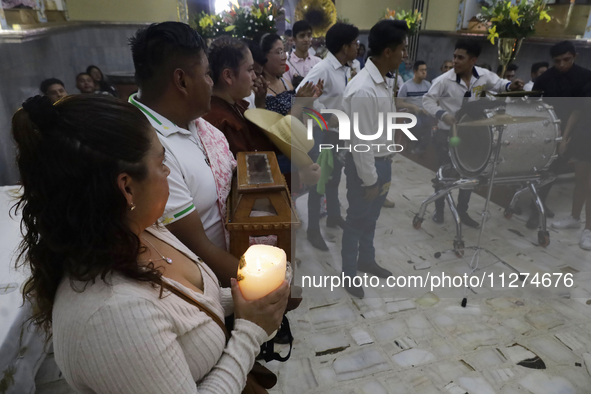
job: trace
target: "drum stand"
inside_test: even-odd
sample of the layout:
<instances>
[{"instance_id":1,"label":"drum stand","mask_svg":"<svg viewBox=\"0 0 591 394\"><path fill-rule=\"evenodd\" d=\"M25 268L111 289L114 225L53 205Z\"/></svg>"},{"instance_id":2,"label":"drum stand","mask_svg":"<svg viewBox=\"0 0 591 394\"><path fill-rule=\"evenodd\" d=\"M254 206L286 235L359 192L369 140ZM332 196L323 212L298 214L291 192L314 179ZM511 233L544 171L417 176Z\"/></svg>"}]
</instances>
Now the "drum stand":
<instances>
[{"instance_id":1,"label":"drum stand","mask_svg":"<svg viewBox=\"0 0 591 394\"><path fill-rule=\"evenodd\" d=\"M487 219L490 215L488 208L494 184L526 184L513 197L510 207L514 208L518 196L527 191L531 192L539 212L541 228L538 232L538 242L540 246L546 247L550 241L546 225L546 220L544 206L538 194L536 185L541 186L551 182L554 178L550 177L543 178L541 174L526 176L502 177L496 178L496 168L500 155L502 136L505 125L496 126L498 136L493 153L494 157L490 179L488 181L488 189L479 232L477 245L466 249L483 250L496 257L489 251L481 247L481 239ZM486 178L463 179L445 177L442 166L438 171L437 177L434 181L435 186L440 186L441 188L422 202L419 212L413 217L413 227L418 230L423 222L427 206L438 199L443 197L447 200L453 215L456 228L456 238L453 243L453 250L458 257L463 257L465 248L462 233L461 221L454 202L451 192L456 189L472 189L487 184ZM511 210L506 210L504 216L509 219ZM499 260L517 273L518 271L503 261Z\"/></svg>"}]
</instances>

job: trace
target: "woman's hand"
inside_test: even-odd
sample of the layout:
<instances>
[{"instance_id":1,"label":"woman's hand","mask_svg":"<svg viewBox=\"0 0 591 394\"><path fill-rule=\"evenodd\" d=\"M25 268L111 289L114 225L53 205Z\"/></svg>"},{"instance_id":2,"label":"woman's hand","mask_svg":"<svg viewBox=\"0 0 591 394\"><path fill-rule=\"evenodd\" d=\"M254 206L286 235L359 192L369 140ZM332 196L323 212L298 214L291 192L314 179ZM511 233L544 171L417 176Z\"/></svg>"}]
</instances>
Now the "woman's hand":
<instances>
[{"instance_id":1,"label":"woman's hand","mask_svg":"<svg viewBox=\"0 0 591 394\"><path fill-rule=\"evenodd\" d=\"M250 321L256 324L265 330L269 335L280 327L287 304L290 290L289 283L285 281L275 290L266 296L258 300L250 301L244 299L236 279L232 278L232 283L231 287L234 304L234 311L236 319L242 319Z\"/></svg>"},{"instance_id":2,"label":"woman's hand","mask_svg":"<svg viewBox=\"0 0 591 394\"><path fill-rule=\"evenodd\" d=\"M312 82L307 82L296 92L296 97L312 97L314 96L314 92L315 86Z\"/></svg>"},{"instance_id":3,"label":"woman's hand","mask_svg":"<svg viewBox=\"0 0 591 394\"><path fill-rule=\"evenodd\" d=\"M263 76L259 76L255 79L254 84L252 89L255 95L255 104L257 108L265 108L265 103L269 84Z\"/></svg>"}]
</instances>

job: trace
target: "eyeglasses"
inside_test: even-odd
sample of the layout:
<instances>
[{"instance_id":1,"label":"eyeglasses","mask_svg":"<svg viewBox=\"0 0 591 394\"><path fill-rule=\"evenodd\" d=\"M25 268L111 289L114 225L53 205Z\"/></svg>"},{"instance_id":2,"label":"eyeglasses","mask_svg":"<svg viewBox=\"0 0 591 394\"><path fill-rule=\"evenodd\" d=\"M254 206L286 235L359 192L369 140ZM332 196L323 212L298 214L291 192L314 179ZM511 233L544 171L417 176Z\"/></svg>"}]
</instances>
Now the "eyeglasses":
<instances>
[{"instance_id":1,"label":"eyeglasses","mask_svg":"<svg viewBox=\"0 0 591 394\"><path fill-rule=\"evenodd\" d=\"M271 52L268 53L275 55L276 55L280 57L282 57L286 55L286 54L285 50L281 49L280 50Z\"/></svg>"}]
</instances>

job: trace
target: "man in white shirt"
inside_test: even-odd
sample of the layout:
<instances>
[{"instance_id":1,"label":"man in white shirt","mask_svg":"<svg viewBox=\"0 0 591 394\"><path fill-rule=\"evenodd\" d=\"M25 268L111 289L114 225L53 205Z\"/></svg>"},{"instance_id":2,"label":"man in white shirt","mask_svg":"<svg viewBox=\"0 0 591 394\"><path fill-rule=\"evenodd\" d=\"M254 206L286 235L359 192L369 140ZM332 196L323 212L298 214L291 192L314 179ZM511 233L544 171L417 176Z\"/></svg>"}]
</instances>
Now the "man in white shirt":
<instances>
[{"instance_id":1,"label":"man in white shirt","mask_svg":"<svg viewBox=\"0 0 591 394\"><path fill-rule=\"evenodd\" d=\"M132 52L139 92L130 97L130 102L138 107L146 116L156 130L160 141L166 149L166 164L171 170L168 178L170 193L164 214L164 223L169 230L194 253L206 261L224 286L230 286L230 277L236 277L238 260L226 252L223 227L217 202L217 190L215 180L198 133L199 124L196 120L209 111L213 83L209 75L209 65L206 53L206 45L202 38L186 24L175 22L163 22L138 31L131 42Z\"/></svg>"},{"instance_id":2,"label":"man in white shirt","mask_svg":"<svg viewBox=\"0 0 591 394\"><path fill-rule=\"evenodd\" d=\"M345 276L344 287L351 295L361 298L365 295L363 288L355 279L358 270L382 278L390 276L391 272L379 266L376 261L373 241L377 221L391 183L391 167L393 152L385 146L393 146L393 135L389 141L386 131L380 125L378 116L396 112L393 93L393 80L386 76L398 69L406 53L408 27L404 21L382 20L371 28L368 40L372 56L368 60L365 66L349 84L345 90L343 106L353 124L356 112L358 119L358 132L352 130L350 142L351 152L346 154L345 165L345 172L347 183L347 197L349 205L342 241L342 269ZM366 144L369 150L355 148ZM382 131L381 135L377 135L377 131ZM371 136L376 136L371 140L367 140Z\"/></svg>"},{"instance_id":3,"label":"man in white shirt","mask_svg":"<svg viewBox=\"0 0 591 394\"><path fill-rule=\"evenodd\" d=\"M512 81L515 79L516 72L519 68L516 64L512 63L510 63L506 68L504 75L501 75L503 66L499 65L497 69L497 75L502 78L507 80Z\"/></svg>"},{"instance_id":4,"label":"man in white shirt","mask_svg":"<svg viewBox=\"0 0 591 394\"><path fill-rule=\"evenodd\" d=\"M326 44L329 51L326 57L315 66L298 86L298 90L308 82L316 84L322 79L324 82L323 94L317 100L320 107L335 109L342 109L342 98L346 87L351 77L350 69L348 63L356 58L358 45L357 40L359 32L358 28L352 25L343 23L337 23L330 28L326 35ZM341 177L343 165L336 153L333 160L334 166L329 180L326 184L327 226L345 228L345 222L341 215L338 194L338 187ZM308 239L315 248L322 250L328 250L320 232L319 222L320 218L320 201L321 195L317 193L315 188L311 188L308 198ZM316 143L338 145L338 134L333 131L321 131L315 128L314 135ZM317 147L310 152L313 161L317 159L319 153ZM326 115L330 124L330 116Z\"/></svg>"},{"instance_id":5,"label":"man in white shirt","mask_svg":"<svg viewBox=\"0 0 591 394\"><path fill-rule=\"evenodd\" d=\"M442 75L435 80L428 93L423 96L423 105L424 109L439 120L438 126L439 130L435 138L439 142L437 147L440 166L449 163L448 146L448 136L450 128L456 121L455 115L460 109L465 99L469 98L476 99L485 91L490 91L496 93L512 90L521 90L524 82L520 80L511 81L499 78L496 74L482 68L475 66L481 51L479 43L473 40L461 39L456 43L454 55L453 68ZM467 212L471 191L460 189L459 194L457 208L462 223L474 228L478 228L479 224L469 216ZM432 219L437 223L443 223L444 198L435 201L436 209Z\"/></svg>"},{"instance_id":6,"label":"man in white shirt","mask_svg":"<svg viewBox=\"0 0 591 394\"><path fill-rule=\"evenodd\" d=\"M295 50L288 55L287 62L289 69L283 76L291 82L293 86L297 86L301 80L309 73L312 68L322 60L318 57L309 54L308 50L310 49L312 41L312 27L305 21L302 20L297 22L293 25L293 34L295 46Z\"/></svg>"},{"instance_id":7,"label":"man in white shirt","mask_svg":"<svg viewBox=\"0 0 591 394\"><path fill-rule=\"evenodd\" d=\"M548 62L541 61L543 62L538 62L533 64L531 68L531 80L527 83L525 84L524 89L526 91L532 91L535 82L538 77L548 70L549 66Z\"/></svg>"}]
</instances>

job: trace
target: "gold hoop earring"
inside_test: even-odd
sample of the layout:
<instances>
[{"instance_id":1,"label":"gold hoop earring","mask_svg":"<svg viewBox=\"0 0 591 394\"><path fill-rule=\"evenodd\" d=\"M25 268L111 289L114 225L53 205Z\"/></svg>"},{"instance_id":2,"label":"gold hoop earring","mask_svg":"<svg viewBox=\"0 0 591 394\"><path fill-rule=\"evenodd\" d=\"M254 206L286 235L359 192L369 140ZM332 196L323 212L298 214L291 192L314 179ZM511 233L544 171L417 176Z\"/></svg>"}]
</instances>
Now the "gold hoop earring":
<instances>
[{"instance_id":1,"label":"gold hoop earring","mask_svg":"<svg viewBox=\"0 0 591 394\"><path fill-rule=\"evenodd\" d=\"M137 206L133 203L131 203L130 210L131 211L133 211L136 207Z\"/></svg>"}]
</instances>

